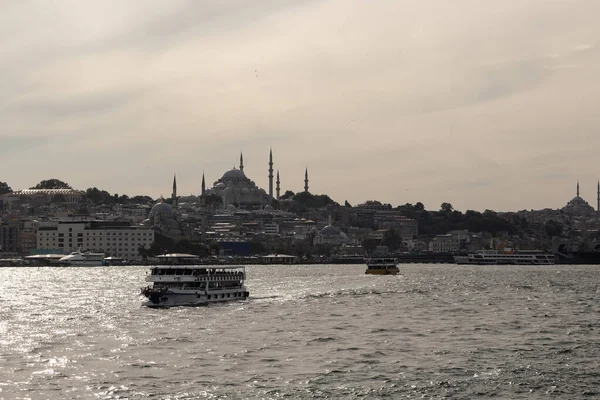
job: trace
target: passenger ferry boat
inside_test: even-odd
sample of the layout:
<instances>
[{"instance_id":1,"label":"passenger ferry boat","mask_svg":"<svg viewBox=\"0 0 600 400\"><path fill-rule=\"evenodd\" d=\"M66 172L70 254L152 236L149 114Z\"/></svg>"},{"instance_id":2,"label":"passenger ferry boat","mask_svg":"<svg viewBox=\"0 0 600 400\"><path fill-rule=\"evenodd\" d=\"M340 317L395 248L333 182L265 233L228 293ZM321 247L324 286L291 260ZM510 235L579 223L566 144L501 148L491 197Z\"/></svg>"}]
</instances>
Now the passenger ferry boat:
<instances>
[{"instance_id":1,"label":"passenger ferry boat","mask_svg":"<svg viewBox=\"0 0 600 400\"><path fill-rule=\"evenodd\" d=\"M214 303L248 299L249 293L244 284L245 276L245 268L241 266L177 265L162 265L152 267L145 281L153 283L141 289L141 293L149 299L144 305L151 307L192 306Z\"/></svg>"},{"instance_id":2,"label":"passenger ferry boat","mask_svg":"<svg viewBox=\"0 0 600 400\"><path fill-rule=\"evenodd\" d=\"M58 259L58 263L60 264L72 266L100 266L104 265L105 254L101 253L76 251L69 254Z\"/></svg>"},{"instance_id":3,"label":"passenger ferry boat","mask_svg":"<svg viewBox=\"0 0 600 400\"><path fill-rule=\"evenodd\" d=\"M389 275L395 275L399 273L399 269L397 265L397 259L389 257L380 257L376 258L370 258L366 260L367 264L366 274Z\"/></svg>"},{"instance_id":4,"label":"passenger ferry boat","mask_svg":"<svg viewBox=\"0 0 600 400\"><path fill-rule=\"evenodd\" d=\"M510 251L502 252L494 250L484 250L461 256L454 256L454 260L458 264L495 265L551 265L555 264L555 258L553 254L543 252L538 250L526 251Z\"/></svg>"}]
</instances>

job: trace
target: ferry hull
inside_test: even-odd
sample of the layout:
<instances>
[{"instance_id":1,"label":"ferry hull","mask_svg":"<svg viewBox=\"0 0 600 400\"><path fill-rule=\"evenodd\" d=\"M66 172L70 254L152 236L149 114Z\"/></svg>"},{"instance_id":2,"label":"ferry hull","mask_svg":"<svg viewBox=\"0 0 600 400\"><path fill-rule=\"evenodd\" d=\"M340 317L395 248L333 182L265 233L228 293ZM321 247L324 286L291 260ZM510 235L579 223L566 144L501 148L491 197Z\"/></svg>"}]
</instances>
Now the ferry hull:
<instances>
[{"instance_id":1,"label":"ferry hull","mask_svg":"<svg viewBox=\"0 0 600 400\"><path fill-rule=\"evenodd\" d=\"M103 262L101 261L77 261L73 262L61 262L60 264L61 266L78 267L86 267L99 266L103 266Z\"/></svg>"},{"instance_id":2,"label":"ferry hull","mask_svg":"<svg viewBox=\"0 0 600 400\"><path fill-rule=\"evenodd\" d=\"M400 272L398 268L394 268L392 269L367 269L364 274L381 275L396 275Z\"/></svg>"},{"instance_id":3,"label":"ferry hull","mask_svg":"<svg viewBox=\"0 0 600 400\"><path fill-rule=\"evenodd\" d=\"M232 291L220 293L203 293L202 291L184 292L181 291L177 292L168 291L168 292L152 290L146 290L142 289L142 294L148 297L148 301L142 304L148 307L155 308L164 308L180 306L201 306L213 303L218 303L234 301L241 301L246 300L249 296L249 292L245 290Z\"/></svg>"}]
</instances>

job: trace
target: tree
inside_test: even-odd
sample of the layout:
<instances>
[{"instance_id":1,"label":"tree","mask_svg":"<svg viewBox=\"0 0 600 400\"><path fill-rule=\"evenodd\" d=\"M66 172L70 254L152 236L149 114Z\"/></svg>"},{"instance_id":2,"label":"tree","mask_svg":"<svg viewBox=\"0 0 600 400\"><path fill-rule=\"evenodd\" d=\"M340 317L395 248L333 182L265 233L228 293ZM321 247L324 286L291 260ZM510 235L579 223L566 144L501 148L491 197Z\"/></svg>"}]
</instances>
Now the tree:
<instances>
[{"instance_id":1,"label":"tree","mask_svg":"<svg viewBox=\"0 0 600 400\"><path fill-rule=\"evenodd\" d=\"M444 202L444 203L441 204L440 209L441 212L451 212L454 210L452 205L449 203Z\"/></svg>"},{"instance_id":2,"label":"tree","mask_svg":"<svg viewBox=\"0 0 600 400\"><path fill-rule=\"evenodd\" d=\"M93 188L88 188L86 191L86 196L87 200L97 204L111 205L115 203L115 198L106 191L99 189L95 187Z\"/></svg>"},{"instance_id":3,"label":"tree","mask_svg":"<svg viewBox=\"0 0 600 400\"><path fill-rule=\"evenodd\" d=\"M325 195L314 195L309 192L301 192L294 195L294 200L301 204L305 208L310 208L315 209L324 207L330 204L336 204L329 196Z\"/></svg>"},{"instance_id":4,"label":"tree","mask_svg":"<svg viewBox=\"0 0 600 400\"><path fill-rule=\"evenodd\" d=\"M414 207L414 210L417 211L424 211L425 209L425 207L423 203L419 202L417 202Z\"/></svg>"},{"instance_id":5,"label":"tree","mask_svg":"<svg viewBox=\"0 0 600 400\"><path fill-rule=\"evenodd\" d=\"M288 190L279 198L282 200L292 198L294 197L294 192L289 190Z\"/></svg>"},{"instance_id":6,"label":"tree","mask_svg":"<svg viewBox=\"0 0 600 400\"><path fill-rule=\"evenodd\" d=\"M154 201L151 197L144 195L137 195L130 198L130 202L133 204L148 204L153 202Z\"/></svg>"},{"instance_id":7,"label":"tree","mask_svg":"<svg viewBox=\"0 0 600 400\"><path fill-rule=\"evenodd\" d=\"M11 187L5 182L1 182L0 180L0 195L8 193L11 193L12 191Z\"/></svg>"},{"instance_id":8,"label":"tree","mask_svg":"<svg viewBox=\"0 0 600 400\"><path fill-rule=\"evenodd\" d=\"M402 245L402 241L400 235L393 229L389 229L384 235L382 240L382 244L388 247L389 250L395 251L399 249Z\"/></svg>"},{"instance_id":9,"label":"tree","mask_svg":"<svg viewBox=\"0 0 600 400\"><path fill-rule=\"evenodd\" d=\"M380 241L376 239L371 238L367 238L362 241L362 245L365 250L367 254L371 254L377 247L380 243Z\"/></svg>"},{"instance_id":10,"label":"tree","mask_svg":"<svg viewBox=\"0 0 600 400\"><path fill-rule=\"evenodd\" d=\"M561 235L563 231L563 227L561 223L553 220L549 220L544 226L546 234L550 237L559 236Z\"/></svg>"},{"instance_id":11,"label":"tree","mask_svg":"<svg viewBox=\"0 0 600 400\"><path fill-rule=\"evenodd\" d=\"M53 179L43 180L35 186L30 188L31 189L72 189L72 187L67 183L55 178L51 178Z\"/></svg>"}]
</instances>

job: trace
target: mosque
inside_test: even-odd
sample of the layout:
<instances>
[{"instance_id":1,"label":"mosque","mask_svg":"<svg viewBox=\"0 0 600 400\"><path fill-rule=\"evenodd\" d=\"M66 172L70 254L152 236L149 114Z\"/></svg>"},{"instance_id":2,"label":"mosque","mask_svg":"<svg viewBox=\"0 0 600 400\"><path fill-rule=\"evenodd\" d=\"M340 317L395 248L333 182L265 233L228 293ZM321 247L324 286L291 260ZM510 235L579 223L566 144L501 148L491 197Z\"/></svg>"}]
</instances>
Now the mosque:
<instances>
[{"instance_id":1,"label":"mosque","mask_svg":"<svg viewBox=\"0 0 600 400\"><path fill-rule=\"evenodd\" d=\"M234 168L224 173L222 177L215 182L212 188L206 189L204 173L202 177L202 195L216 195L222 199L222 206L230 212L234 212L239 209L246 210L273 210L271 204L273 200L280 198L280 179L279 170L277 170L276 181L273 181L274 175L272 150L270 150L269 159L269 193L259 187L244 174L243 154L240 155L239 169ZM178 201L176 177L173 177L173 189L169 205L162 197L151 209L147 219L142 222L143 226L151 228L160 233L170 237L180 237L183 233L181 222L181 216L175 211L178 206ZM308 193L308 169L305 168L304 191ZM272 193L275 182L276 198Z\"/></svg>"},{"instance_id":2,"label":"mosque","mask_svg":"<svg viewBox=\"0 0 600 400\"><path fill-rule=\"evenodd\" d=\"M568 202L566 206L562 208L562 211L569 214L578 215L585 215L594 213L594 208L586 201L580 196L580 192L579 181L577 183L577 189L576 196ZM599 180L597 190L597 211L600 212L600 182Z\"/></svg>"},{"instance_id":3,"label":"mosque","mask_svg":"<svg viewBox=\"0 0 600 400\"><path fill-rule=\"evenodd\" d=\"M256 210L271 206L272 200L280 198L280 175L278 169L276 175L275 188L276 194L273 193L274 175L272 150L270 150L268 175L269 181L269 189L268 194L264 189L260 188L250 179L244 174L243 152L240 156L239 168L234 168L225 172L221 178L214 182L212 188L206 189L204 173L202 177L202 195L218 195L222 200L222 206L229 209L233 207L246 210ZM304 190L308 193L308 169L305 170Z\"/></svg>"}]
</instances>

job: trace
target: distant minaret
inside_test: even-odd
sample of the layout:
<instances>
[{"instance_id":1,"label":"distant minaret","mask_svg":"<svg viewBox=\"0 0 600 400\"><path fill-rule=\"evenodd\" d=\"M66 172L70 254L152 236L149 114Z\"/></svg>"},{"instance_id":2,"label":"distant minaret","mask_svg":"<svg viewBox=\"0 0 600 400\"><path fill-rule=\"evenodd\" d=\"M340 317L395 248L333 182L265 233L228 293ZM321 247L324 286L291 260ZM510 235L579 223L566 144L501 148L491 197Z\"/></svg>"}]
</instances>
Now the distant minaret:
<instances>
[{"instance_id":1,"label":"distant minaret","mask_svg":"<svg viewBox=\"0 0 600 400\"><path fill-rule=\"evenodd\" d=\"M174 173L173 186L173 190L171 198L173 207L177 207L177 187L176 180L176 176Z\"/></svg>"},{"instance_id":2,"label":"distant minaret","mask_svg":"<svg viewBox=\"0 0 600 400\"><path fill-rule=\"evenodd\" d=\"M243 161L243 154L241 151L240 158L240 163L239 168L241 172L242 170L242 173L244 168Z\"/></svg>"},{"instance_id":3,"label":"distant minaret","mask_svg":"<svg viewBox=\"0 0 600 400\"><path fill-rule=\"evenodd\" d=\"M279 200L280 196L280 179L279 170L277 170L276 190L276 194L277 198L275 199Z\"/></svg>"},{"instance_id":4,"label":"distant minaret","mask_svg":"<svg viewBox=\"0 0 600 400\"><path fill-rule=\"evenodd\" d=\"M600 212L600 180L598 181L597 192L597 211Z\"/></svg>"},{"instance_id":5,"label":"distant minaret","mask_svg":"<svg viewBox=\"0 0 600 400\"><path fill-rule=\"evenodd\" d=\"M305 172L305 178L304 183L305 181L304 190L306 192L308 192L309 187L308 182L309 181L308 178L308 172L306 167Z\"/></svg>"},{"instance_id":6,"label":"distant minaret","mask_svg":"<svg viewBox=\"0 0 600 400\"><path fill-rule=\"evenodd\" d=\"M273 198L273 164L272 149L270 149L269 164L269 176L268 174L269 180L269 197L272 198Z\"/></svg>"},{"instance_id":7,"label":"distant minaret","mask_svg":"<svg viewBox=\"0 0 600 400\"><path fill-rule=\"evenodd\" d=\"M202 179L201 190L201 194L204 195L205 195L205 187L206 189L205 182L205 178L204 173L203 171Z\"/></svg>"},{"instance_id":8,"label":"distant minaret","mask_svg":"<svg viewBox=\"0 0 600 400\"><path fill-rule=\"evenodd\" d=\"M579 181L577 181L577 196L578 198L580 194L579 185Z\"/></svg>"}]
</instances>

